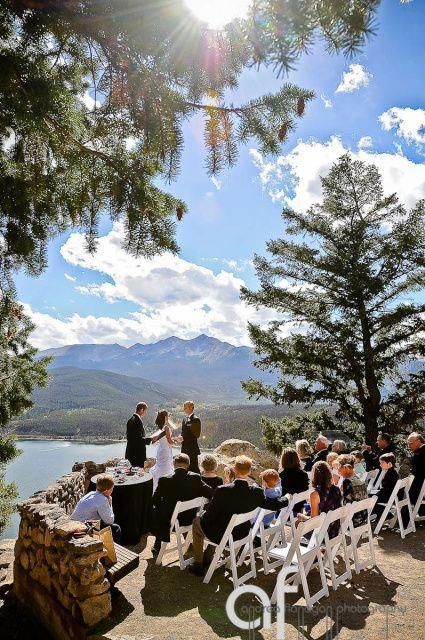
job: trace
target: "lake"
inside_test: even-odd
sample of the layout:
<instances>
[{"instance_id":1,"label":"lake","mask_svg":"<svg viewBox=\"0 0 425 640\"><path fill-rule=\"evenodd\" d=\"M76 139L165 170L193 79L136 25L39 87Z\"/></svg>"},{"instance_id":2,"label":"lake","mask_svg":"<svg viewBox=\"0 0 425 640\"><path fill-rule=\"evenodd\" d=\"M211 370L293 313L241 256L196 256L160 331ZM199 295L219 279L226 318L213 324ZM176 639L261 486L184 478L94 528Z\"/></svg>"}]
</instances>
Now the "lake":
<instances>
[{"instance_id":1,"label":"lake","mask_svg":"<svg viewBox=\"0 0 425 640\"><path fill-rule=\"evenodd\" d=\"M16 482L19 492L19 501L32 495L35 491L43 489L63 475L71 471L73 464L77 462L92 460L96 462L103 462L113 457L124 457L126 442L124 441L106 444L101 443L97 444L59 440L24 440L17 443L23 453L6 467L6 482ZM19 514L15 513L10 524L3 533L0 538L17 538L19 522ZM155 446L147 446L147 457L155 457Z\"/></svg>"}]
</instances>

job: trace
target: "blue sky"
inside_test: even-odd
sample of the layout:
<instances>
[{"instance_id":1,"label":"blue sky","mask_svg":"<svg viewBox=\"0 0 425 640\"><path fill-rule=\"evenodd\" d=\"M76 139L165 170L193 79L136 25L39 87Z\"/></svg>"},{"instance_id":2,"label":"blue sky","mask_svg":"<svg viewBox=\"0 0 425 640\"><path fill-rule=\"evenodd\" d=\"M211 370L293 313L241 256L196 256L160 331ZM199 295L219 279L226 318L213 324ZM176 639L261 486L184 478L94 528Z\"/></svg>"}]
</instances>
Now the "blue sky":
<instances>
[{"instance_id":1,"label":"blue sky","mask_svg":"<svg viewBox=\"0 0 425 640\"><path fill-rule=\"evenodd\" d=\"M276 79L271 70L245 72L232 101L236 103L279 88L286 81L314 90L316 97L285 144L278 159L260 157L253 144L241 148L237 166L220 176L215 186L205 172L201 120L195 117L185 128L185 148L181 174L170 190L187 202L189 213L178 226L177 239L182 251L178 259L167 256L149 262L125 256L119 246L120 228L112 230L108 219L101 221L99 253L93 258L84 254L82 237L76 229L50 243L49 266L41 278L32 279L20 274L17 278L18 294L37 324L33 342L40 348L78 342L117 342L127 345L137 342L150 342L173 335L191 339L202 332L236 344L247 344L246 321L256 316L239 301L238 292L242 283L255 288L256 278L250 262L255 253L265 254L265 241L282 233L280 214L283 203L303 208L320 198L319 178L345 149L350 149L360 157L378 164L383 174L385 189L399 192L401 200L409 207L420 197L425 197L425 116L423 96L425 2L421 0L402 5L396 0L383 0L378 16L378 32L352 61L342 56L328 56L318 44L311 54L300 59L297 70L284 79ZM267 320L269 316L260 312L258 320Z\"/></svg>"}]
</instances>

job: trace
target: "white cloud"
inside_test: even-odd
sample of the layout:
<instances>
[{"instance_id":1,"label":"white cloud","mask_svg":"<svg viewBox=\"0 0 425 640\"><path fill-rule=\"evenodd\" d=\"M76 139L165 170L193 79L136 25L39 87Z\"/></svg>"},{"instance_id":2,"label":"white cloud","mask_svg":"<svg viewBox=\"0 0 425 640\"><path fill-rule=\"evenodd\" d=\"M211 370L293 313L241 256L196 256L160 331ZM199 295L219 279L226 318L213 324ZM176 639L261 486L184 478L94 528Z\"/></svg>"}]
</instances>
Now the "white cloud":
<instances>
[{"instance_id":1,"label":"white cloud","mask_svg":"<svg viewBox=\"0 0 425 640\"><path fill-rule=\"evenodd\" d=\"M372 137L368 136L364 136L359 139L358 144L358 149L367 149L373 147L373 141Z\"/></svg>"},{"instance_id":2,"label":"white cloud","mask_svg":"<svg viewBox=\"0 0 425 640\"><path fill-rule=\"evenodd\" d=\"M261 182L271 197L296 210L303 211L322 199L320 176L325 176L340 156L350 150L344 146L340 138L333 136L327 141L323 142L312 140L305 142L300 140L290 153L284 156L279 156L274 162L264 161L260 153L256 150L251 151L252 158L259 171ZM416 163L399 154L370 152L360 149L352 153L353 157L376 165L381 173L385 193L397 193L401 202L408 208L414 206L418 200L425 197L425 164Z\"/></svg>"},{"instance_id":3,"label":"white cloud","mask_svg":"<svg viewBox=\"0 0 425 640\"><path fill-rule=\"evenodd\" d=\"M71 282L76 282L76 278L66 273L64 273L64 275L65 279L66 279Z\"/></svg>"},{"instance_id":4,"label":"white cloud","mask_svg":"<svg viewBox=\"0 0 425 640\"><path fill-rule=\"evenodd\" d=\"M247 321L252 320L262 323L276 317L271 311L266 310L258 312L240 300L240 288L245 282L233 273L223 269L216 275L211 269L191 263L177 256L167 254L149 259L135 258L127 253L122 246L123 229L116 223L110 232L99 239L97 252L93 255L86 253L84 235L74 232L61 248L61 254L68 264L91 270L110 280L77 288L81 293L102 298L111 304L122 300L136 305L136 310L123 317L115 317L73 314L66 318L58 318L27 308L37 327L32 336L32 343L40 349L74 343L119 343L126 346L139 342L151 342L175 335L182 338L192 338L202 333L208 334L237 345L248 344ZM237 270L241 262L228 259L228 266Z\"/></svg>"},{"instance_id":5,"label":"white cloud","mask_svg":"<svg viewBox=\"0 0 425 640\"><path fill-rule=\"evenodd\" d=\"M91 111L95 109L96 108L94 107L99 108L101 104L99 100L95 100L90 94L88 89L84 94L78 96L79 100L85 105L87 109Z\"/></svg>"},{"instance_id":6,"label":"white cloud","mask_svg":"<svg viewBox=\"0 0 425 640\"><path fill-rule=\"evenodd\" d=\"M327 108L332 108L333 106L333 105L332 101L323 94L322 93L320 97L324 104L324 107Z\"/></svg>"},{"instance_id":7,"label":"white cloud","mask_svg":"<svg viewBox=\"0 0 425 640\"><path fill-rule=\"evenodd\" d=\"M361 87L369 85L370 81L373 77L361 64L355 63L349 65L349 71L343 73L341 81L336 90L335 93L350 93L355 91Z\"/></svg>"},{"instance_id":8,"label":"white cloud","mask_svg":"<svg viewBox=\"0 0 425 640\"><path fill-rule=\"evenodd\" d=\"M220 180L214 176L212 176L211 179L211 181L217 190L220 190L221 188L221 184L222 184Z\"/></svg>"},{"instance_id":9,"label":"white cloud","mask_svg":"<svg viewBox=\"0 0 425 640\"><path fill-rule=\"evenodd\" d=\"M379 115L379 119L383 129L387 131L396 130L396 135L404 139L409 143L413 142L422 144L425 143L425 109L402 108L394 107Z\"/></svg>"}]
</instances>

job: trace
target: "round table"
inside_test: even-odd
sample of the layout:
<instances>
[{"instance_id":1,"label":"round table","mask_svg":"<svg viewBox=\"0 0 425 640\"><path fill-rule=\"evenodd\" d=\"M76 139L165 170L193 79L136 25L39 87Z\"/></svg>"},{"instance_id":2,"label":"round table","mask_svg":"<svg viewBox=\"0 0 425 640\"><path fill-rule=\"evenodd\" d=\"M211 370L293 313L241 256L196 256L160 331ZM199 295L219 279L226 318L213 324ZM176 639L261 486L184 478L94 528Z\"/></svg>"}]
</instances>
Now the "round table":
<instances>
[{"instance_id":1,"label":"round table","mask_svg":"<svg viewBox=\"0 0 425 640\"><path fill-rule=\"evenodd\" d=\"M148 532L153 490L153 478L150 473L146 473L142 476L136 475L126 475L124 482L115 481L112 497L112 504L115 517L114 522L120 525L122 534L121 539L121 544L137 544L140 540L141 535ZM98 476L96 475L91 478L88 491L96 490L96 481Z\"/></svg>"}]
</instances>

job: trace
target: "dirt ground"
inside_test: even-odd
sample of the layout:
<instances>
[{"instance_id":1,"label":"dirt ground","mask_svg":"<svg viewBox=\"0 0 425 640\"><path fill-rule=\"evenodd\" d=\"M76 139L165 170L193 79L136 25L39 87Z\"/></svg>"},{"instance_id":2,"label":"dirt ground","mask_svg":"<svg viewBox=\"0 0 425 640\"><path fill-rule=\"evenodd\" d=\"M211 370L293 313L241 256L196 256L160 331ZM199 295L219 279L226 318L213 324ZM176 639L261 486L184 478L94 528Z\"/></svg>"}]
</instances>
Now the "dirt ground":
<instances>
[{"instance_id":1,"label":"dirt ground","mask_svg":"<svg viewBox=\"0 0 425 640\"><path fill-rule=\"evenodd\" d=\"M375 540L377 568L363 571L348 584L343 584L327 598L323 598L311 613L306 610L303 598L297 594L287 594L285 640L331 640L401 640L420 639L425 636L425 610L423 602L425 586L425 526L421 527L403 541L397 533L385 532ZM217 571L208 585L204 585L201 579L179 570L174 553L166 556L162 567L156 567L150 551L154 538L149 537L132 549L141 554L140 567L118 582L114 591L114 613L111 618L101 623L93 630L90 640L211 640L218 638L233 640L271 640L276 638L276 625L272 616L273 624L269 629L242 631L229 622L225 609L226 600L232 590L232 583L223 569ZM0 637L5 640L47 640L46 632L36 627L16 610L13 603L0 607ZM255 583L271 595L276 579L275 573L265 576L260 571ZM256 604L250 595L239 598L237 609L241 618L249 619L249 605Z\"/></svg>"}]
</instances>

